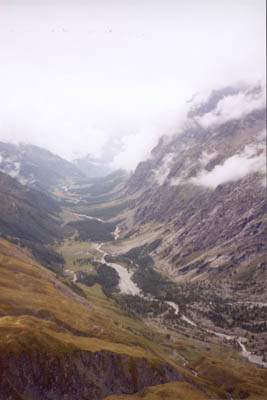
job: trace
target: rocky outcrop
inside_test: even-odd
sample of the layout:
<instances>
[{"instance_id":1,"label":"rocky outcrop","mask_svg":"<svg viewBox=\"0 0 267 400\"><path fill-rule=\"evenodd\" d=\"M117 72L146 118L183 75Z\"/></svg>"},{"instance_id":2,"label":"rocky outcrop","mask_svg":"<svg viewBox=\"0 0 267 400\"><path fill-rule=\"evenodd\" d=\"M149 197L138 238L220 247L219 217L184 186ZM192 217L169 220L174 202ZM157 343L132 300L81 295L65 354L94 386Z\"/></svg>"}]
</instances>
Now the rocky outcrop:
<instances>
[{"instance_id":1,"label":"rocky outcrop","mask_svg":"<svg viewBox=\"0 0 267 400\"><path fill-rule=\"evenodd\" d=\"M31 352L17 354L17 353L2 354L0 358L0 400L28 399L41 400L61 399L68 400L100 400L111 394L133 394L148 386L152 386L173 381L185 381L183 375L170 365L159 361L142 358L136 358L123 354L118 354L103 350L96 352L75 351L71 353L49 354L33 350Z\"/></svg>"}]
</instances>

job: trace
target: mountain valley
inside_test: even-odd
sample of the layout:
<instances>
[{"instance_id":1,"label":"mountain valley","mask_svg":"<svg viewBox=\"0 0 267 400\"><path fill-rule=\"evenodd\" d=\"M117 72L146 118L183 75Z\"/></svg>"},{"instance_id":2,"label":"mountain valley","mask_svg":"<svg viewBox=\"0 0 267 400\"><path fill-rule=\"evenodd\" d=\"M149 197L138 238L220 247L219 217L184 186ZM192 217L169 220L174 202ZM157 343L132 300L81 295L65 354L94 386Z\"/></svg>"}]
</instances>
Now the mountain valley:
<instances>
[{"instance_id":1,"label":"mountain valley","mask_svg":"<svg viewBox=\"0 0 267 400\"><path fill-rule=\"evenodd\" d=\"M173 135L161 137L148 159L140 163L132 174L116 171L104 177L89 177L75 165L35 146L0 143L0 234L0 399L40 400L45 399L87 400L92 399L201 399L258 400L266 398L267 358L266 325L267 302L266 279L266 110L264 100L264 88L241 86L213 91L207 99L191 103L185 120Z\"/></svg>"}]
</instances>

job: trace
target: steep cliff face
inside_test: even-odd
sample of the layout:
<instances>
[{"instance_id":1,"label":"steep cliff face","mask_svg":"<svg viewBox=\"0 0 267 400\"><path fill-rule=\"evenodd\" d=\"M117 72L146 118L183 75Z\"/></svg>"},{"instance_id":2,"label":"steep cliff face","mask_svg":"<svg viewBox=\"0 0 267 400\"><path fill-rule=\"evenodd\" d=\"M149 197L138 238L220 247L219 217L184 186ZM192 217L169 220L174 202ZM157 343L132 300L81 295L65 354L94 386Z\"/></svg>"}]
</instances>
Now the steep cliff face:
<instances>
[{"instance_id":1,"label":"steep cliff face","mask_svg":"<svg viewBox=\"0 0 267 400\"><path fill-rule=\"evenodd\" d=\"M34 351L27 353L18 354L6 353L1 356L0 400L14 399L14 394L19 393L23 398L41 400L63 398L69 400L79 399L84 400L100 400L111 394L130 394L135 393L148 386L152 386L172 381L185 381L184 377L170 365L151 362L144 358L133 358L126 355L113 353L108 351L92 352L77 351L72 353L50 354Z\"/></svg>"},{"instance_id":2,"label":"steep cliff face","mask_svg":"<svg viewBox=\"0 0 267 400\"><path fill-rule=\"evenodd\" d=\"M264 254L266 226L264 218L266 205L265 200L266 158L265 139L266 135L265 120L266 113L263 87L247 88L228 88L212 93L206 102L193 105L187 114L187 118L176 135L169 137L163 137L153 151L149 160L139 164L129 183L128 192L138 195L137 206L133 215L132 222L128 223L128 228L132 230L133 225L142 227L152 222L158 224L163 241L154 256L161 267L170 269L176 277L182 277L190 273L190 277L198 277L205 272L214 273L217 267L228 269L230 263L233 268L238 264L251 262ZM196 265L194 260L204 253L205 254Z\"/></svg>"}]
</instances>

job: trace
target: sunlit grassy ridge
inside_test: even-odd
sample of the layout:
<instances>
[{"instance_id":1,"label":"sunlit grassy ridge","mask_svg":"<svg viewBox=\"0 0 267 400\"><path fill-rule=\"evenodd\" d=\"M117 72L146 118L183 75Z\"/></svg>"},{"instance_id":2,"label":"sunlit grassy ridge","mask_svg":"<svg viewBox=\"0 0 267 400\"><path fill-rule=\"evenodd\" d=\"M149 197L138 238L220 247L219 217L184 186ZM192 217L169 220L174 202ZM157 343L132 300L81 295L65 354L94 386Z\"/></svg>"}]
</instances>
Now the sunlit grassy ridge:
<instances>
[{"instance_id":1,"label":"sunlit grassy ridge","mask_svg":"<svg viewBox=\"0 0 267 400\"><path fill-rule=\"evenodd\" d=\"M224 347L213 344L207 344L188 339L178 339L174 344L177 352L187 360L187 367L197 372L197 381L201 382L201 386L211 390L215 390L219 398L223 397L223 393L230 393L234 399L248 398L252 400L261 399L265 399L267 392L265 385L267 378L266 370L253 368L252 366L242 365L246 361L239 355L239 349L235 351L229 347Z\"/></svg>"},{"instance_id":2,"label":"sunlit grassy ridge","mask_svg":"<svg viewBox=\"0 0 267 400\"><path fill-rule=\"evenodd\" d=\"M84 304L79 304L80 298L66 286L56 279L54 275L38 265L30 264L19 257L18 251L15 247L4 240L0 240L0 266L1 270L0 279L0 302L1 330L6 325L22 330L29 331L35 327L36 333L40 330L47 329L50 335L61 339L65 343L70 343L81 348L90 348L90 341L82 342L81 337L89 338L93 337L103 341L102 346L106 347L104 341L112 342L120 344L116 350L121 352L121 345L127 345L136 344L134 351L130 346L127 351L131 353L140 351L144 356L144 352L137 348L146 345L133 334L119 327L100 309L98 305L91 307L91 300L94 301L94 296L89 297L89 302L84 299ZM5 344L5 337L1 335L0 344ZM59 334L57 326L63 332ZM48 319L51 325L46 325Z\"/></svg>"},{"instance_id":3,"label":"sunlit grassy ridge","mask_svg":"<svg viewBox=\"0 0 267 400\"><path fill-rule=\"evenodd\" d=\"M80 297L57 279L54 274L33 262L29 263L30 258L24 259L25 255L15 246L0 238L0 319L1 323L0 328L2 332L9 330L9 333L0 336L0 345L3 349L6 344L13 345L12 350L16 349L18 344L16 337L18 332L22 338L25 332L25 345L29 336L34 342L35 338L50 337L52 349L54 342L60 342L65 346L92 351L103 349L131 355L154 359L159 357L165 358L151 341L158 335L152 333L141 321L133 320L120 311L114 302L106 298L98 285L90 288L80 285L87 296L87 300ZM40 350L49 349L48 345L44 347L40 346Z\"/></svg>"},{"instance_id":4,"label":"sunlit grassy ridge","mask_svg":"<svg viewBox=\"0 0 267 400\"><path fill-rule=\"evenodd\" d=\"M141 325L139 321L139 336L136 327L128 325L126 317L123 321L113 320L109 314L115 315L116 311L112 303L108 311L106 300L100 291L96 297L92 291L89 298L81 297L74 292L51 272L42 267L29 258L28 254L4 240L0 238L0 382L7 382L9 392L14 387L23 395L25 389L18 389L22 381L24 388L26 381L31 394L34 385L42 385L39 377L35 383L34 374L28 363L32 363L39 372L48 363L52 363L61 382L55 389L56 391L65 390L65 376L75 371L75 386L87 387L87 379L92 383L93 399L102 399L104 394L114 393L109 380L109 374L96 365L97 356L103 365L109 366L114 364L115 369L122 368L122 378L116 373L113 378L117 393L137 391L145 386L171 380L183 379L182 375L166 359L152 344L149 338L141 335ZM21 372L19 380L13 374L8 360L15 363ZM44 379L50 382L53 375L48 368ZM125 389L120 389L120 384L124 387L128 378L130 383ZM33 374L29 381L22 375ZM50 390L48 384L41 390ZM0 392L6 389L0 384ZM144 376L140 373L143 368Z\"/></svg>"},{"instance_id":5,"label":"sunlit grassy ridge","mask_svg":"<svg viewBox=\"0 0 267 400\"><path fill-rule=\"evenodd\" d=\"M266 371L240 365L240 358L237 351L223 351L222 346L213 346L209 350L206 345L187 339L171 340L145 326L140 319L131 318L111 299L106 297L98 284L90 288L79 284L84 294L83 299L64 284L64 280L36 263L30 256L28 252L0 238L0 361L7 354L32 354L36 351L45 357L49 355L58 357L64 366L64 353L68 359L70 354L103 352L130 357L134 364L138 366L142 360L147 360L154 368L167 362L195 382L196 386L185 382L171 383L145 389L142 394L115 396L110 399L179 399L203 399L208 398L206 393L212 394L214 398L224 398L226 392L232 393L234 398L245 396L252 400L264 399L266 395L265 387ZM189 361L185 367L180 358L175 355L176 352ZM192 375L192 369L197 372L198 376Z\"/></svg>"}]
</instances>

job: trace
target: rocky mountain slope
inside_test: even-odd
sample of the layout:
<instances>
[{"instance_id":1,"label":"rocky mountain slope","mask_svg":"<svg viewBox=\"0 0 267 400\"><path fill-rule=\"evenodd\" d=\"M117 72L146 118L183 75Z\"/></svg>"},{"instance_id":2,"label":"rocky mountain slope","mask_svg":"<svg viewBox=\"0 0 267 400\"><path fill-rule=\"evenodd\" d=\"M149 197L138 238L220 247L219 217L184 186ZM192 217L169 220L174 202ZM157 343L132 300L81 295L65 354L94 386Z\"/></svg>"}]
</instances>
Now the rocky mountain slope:
<instances>
[{"instance_id":1,"label":"rocky mountain slope","mask_svg":"<svg viewBox=\"0 0 267 400\"><path fill-rule=\"evenodd\" d=\"M185 120L175 135L163 137L151 153L150 159L139 164L128 184L128 193L136 196L137 206L124 227L129 231L139 228L139 234L151 223L156 224L163 242L153 255L157 263L158 268L168 273L176 280L204 279L222 274L234 275L253 262L254 274L259 273L264 268L263 257L266 251L266 150L265 146L266 134L266 113L264 89L260 87L228 88L212 92L207 101L191 105Z\"/></svg>"},{"instance_id":2,"label":"rocky mountain slope","mask_svg":"<svg viewBox=\"0 0 267 400\"><path fill-rule=\"evenodd\" d=\"M267 301L266 273L267 269L266 256L266 107L264 87L240 87L226 88L213 92L204 100L190 102L186 117L173 135L162 137L152 152L149 159L139 164L127 184L126 195L134 201L134 206L120 213L120 242L108 248L115 256L111 261L124 263L133 270L133 278L139 287L148 295L177 304L190 320L186 328L187 335L196 334L192 326L230 338L244 337L247 348L265 366L266 356L266 323ZM173 316L162 321L173 329L181 331L181 311L179 320Z\"/></svg>"}]
</instances>

